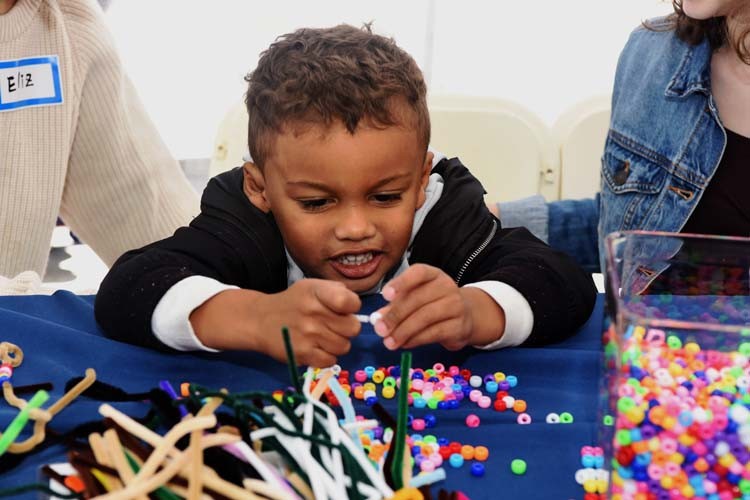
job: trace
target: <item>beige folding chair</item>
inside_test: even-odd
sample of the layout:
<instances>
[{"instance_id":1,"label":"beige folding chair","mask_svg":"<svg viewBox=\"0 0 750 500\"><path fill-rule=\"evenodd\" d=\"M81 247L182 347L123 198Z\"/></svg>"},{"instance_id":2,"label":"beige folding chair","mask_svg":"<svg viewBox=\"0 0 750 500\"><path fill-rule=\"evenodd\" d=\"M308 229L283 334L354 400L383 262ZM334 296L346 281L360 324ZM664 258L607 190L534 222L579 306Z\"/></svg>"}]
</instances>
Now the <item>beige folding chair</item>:
<instances>
[{"instance_id":1,"label":"beige folding chair","mask_svg":"<svg viewBox=\"0 0 750 500\"><path fill-rule=\"evenodd\" d=\"M538 193L544 195L547 200L557 199L559 194L558 181L559 171L557 157L551 147L552 141L549 129L536 114L517 103L499 98L441 95L429 96L428 103L432 126L431 147L449 157L458 156L462 161L482 183L487 193L485 200L491 202L516 199Z\"/></svg>"},{"instance_id":2,"label":"beige folding chair","mask_svg":"<svg viewBox=\"0 0 750 500\"><path fill-rule=\"evenodd\" d=\"M552 126L552 135L558 149L560 169L560 199L592 197L600 188L600 178L601 160L610 120L611 96L596 96L577 103L564 112Z\"/></svg>"},{"instance_id":3,"label":"beige folding chair","mask_svg":"<svg viewBox=\"0 0 750 500\"><path fill-rule=\"evenodd\" d=\"M209 167L209 178L243 164L242 156L247 152L248 115L244 102L240 102L230 109L220 123L214 143L214 148Z\"/></svg>"}]
</instances>

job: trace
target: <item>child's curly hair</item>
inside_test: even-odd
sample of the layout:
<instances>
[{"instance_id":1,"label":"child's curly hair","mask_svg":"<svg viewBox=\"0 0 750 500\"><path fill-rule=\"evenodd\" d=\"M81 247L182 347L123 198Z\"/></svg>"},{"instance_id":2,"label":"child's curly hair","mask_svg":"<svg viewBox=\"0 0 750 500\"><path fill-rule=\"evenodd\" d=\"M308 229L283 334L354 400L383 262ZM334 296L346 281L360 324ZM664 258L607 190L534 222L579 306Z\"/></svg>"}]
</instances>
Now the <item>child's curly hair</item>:
<instances>
[{"instance_id":1,"label":"child's curly hair","mask_svg":"<svg viewBox=\"0 0 750 500\"><path fill-rule=\"evenodd\" d=\"M262 168L270 153L274 134L280 133L284 125L294 122L331 125L335 120L341 120L349 132L353 134L361 120L366 119L376 126L389 126L403 123L404 117L397 114L394 104L405 103L415 116L408 118L416 129L418 138L426 150L430 137L430 123L426 100L426 85L421 71L412 57L396 45L393 39L373 34L369 24L360 29L347 25L323 29L306 28L281 36L262 53L256 68L244 78L248 83L245 101L249 117L248 144L254 163Z\"/></svg>"}]
</instances>

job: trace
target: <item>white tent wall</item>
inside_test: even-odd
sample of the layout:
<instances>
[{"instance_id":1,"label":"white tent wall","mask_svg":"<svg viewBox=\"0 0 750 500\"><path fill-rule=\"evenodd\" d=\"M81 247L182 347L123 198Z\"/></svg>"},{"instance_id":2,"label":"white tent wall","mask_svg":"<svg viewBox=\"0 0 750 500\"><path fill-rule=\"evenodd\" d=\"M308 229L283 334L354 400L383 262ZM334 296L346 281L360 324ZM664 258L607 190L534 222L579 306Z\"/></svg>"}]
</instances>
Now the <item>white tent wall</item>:
<instances>
[{"instance_id":1,"label":"white tent wall","mask_svg":"<svg viewBox=\"0 0 750 500\"><path fill-rule=\"evenodd\" d=\"M671 12L671 3L658 0L506 0L463 2L432 0L351 2L346 0L309 2L303 1L189 0L113 0L106 15L125 65L168 147L177 158L210 158L216 131L223 116L243 97L245 73L253 68L260 53L280 34L305 26L328 26L343 22L358 25L371 20L377 33L393 36L400 45L411 53L426 73L431 93L495 97L512 100L530 109L550 126L567 107L590 96L610 93L617 59L630 31L644 19Z\"/></svg>"}]
</instances>

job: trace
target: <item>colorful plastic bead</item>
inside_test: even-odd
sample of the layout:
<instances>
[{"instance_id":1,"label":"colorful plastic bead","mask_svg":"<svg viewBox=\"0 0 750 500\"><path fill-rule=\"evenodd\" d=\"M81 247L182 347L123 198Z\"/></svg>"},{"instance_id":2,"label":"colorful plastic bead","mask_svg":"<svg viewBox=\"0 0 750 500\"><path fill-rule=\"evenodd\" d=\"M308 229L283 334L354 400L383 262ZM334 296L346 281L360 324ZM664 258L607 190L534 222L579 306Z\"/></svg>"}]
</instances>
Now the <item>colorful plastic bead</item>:
<instances>
[{"instance_id":1,"label":"colorful plastic bead","mask_svg":"<svg viewBox=\"0 0 750 500\"><path fill-rule=\"evenodd\" d=\"M487 447L483 446L476 446L474 449L474 459L480 461L485 461L488 459L489 455L489 451Z\"/></svg>"},{"instance_id":2,"label":"colorful plastic bead","mask_svg":"<svg viewBox=\"0 0 750 500\"><path fill-rule=\"evenodd\" d=\"M420 463L420 468L422 472L430 472L436 469L434 462L428 458L424 460Z\"/></svg>"},{"instance_id":3,"label":"colorful plastic bead","mask_svg":"<svg viewBox=\"0 0 750 500\"><path fill-rule=\"evenodd\" d=\"M474 447L470 445L463 445L460 453L464 460L472 460L474 457Z\"/></svg>"},{"instance_id":4,"label":"colorful plastic bead","mask_svg":"<svg viewBox=\"0 0 750 500\"><path fill-rule=\"evenodd\" d=\"M521 459L514 459L511 463L511 471L517 475L524 475L527 469L527 465L525 461Z\"/></svg>"},{"instance_id":5,"label":"colorful plastic bead","mask_svg":"<svg viewBox=\"0 0 750 500\"><path fill-rule=\"evenodd\" d=\"M477 415L473 414L471 414L466 417L465 422L468 427L475 428L479 426L480 424L480 419Z\"/></svg>"},{"instance_id":6,"label":"colorful plastic bead","mask_svg":"<svg viewBox=\"0 0 750 500\"><path fill-rule=\"evenodd\" d=\"M485 473L485 468L483 464L479 463L473 463L470 470L471 474L476 477L482 477Z\"/></svg>"},{"instance_id":7,"label":"colorful plastic bead","mask_svg":"<svg viewBox=\"0 0 750 500\"><path fill-rule=\"evenodd\" d=\"M390 399L394 398L395 394L395 388L391 386L384 386L382 390L382 396L387 399Z\"/></svg>"},{"instance_id":8,"label":"colorful plastic bead","mask_svg":"<svg viewBox=\"0 0 750 500\"><path fill-rule=\"evenodd\" d=\"M522 425L526 425L531 424L532 420L530 415L526 413L520 413L517 417L517 423Z\"/></svg>"},{"instance_id":9,"label":"colorful plastic bead","mask_svg":"<svg viewBox=\"0 0 750 500\"><path fill-rule=\"evenodd\" d=\"M460 454L456 453L450 455L449 459L449 463L452 467L456 468L460 468L464 463L464 459Z\"/></svg>"},{"instance_id":10,"label":"colorful plastic bead","mask_svg":"<svg viewBox=\"0 0 750 500\"><path fill-rule=\"evenodd\" d=\"M427 413L429 414L424 415L425 426L428 428L434 428L437 422L437 418L433 414Z\"/></svg>"},{"instance_id":11,"label":"colorful plastic bead","mask_svg":"<svg viewBox=\"0 0 750 500\"><path fill-rule=\"evenodd\" d=\"M522 413L526 411L527 407L526 401L518 399L514 401L513 406L513 410L518 413Z\"/></svg>"}]
</instances>

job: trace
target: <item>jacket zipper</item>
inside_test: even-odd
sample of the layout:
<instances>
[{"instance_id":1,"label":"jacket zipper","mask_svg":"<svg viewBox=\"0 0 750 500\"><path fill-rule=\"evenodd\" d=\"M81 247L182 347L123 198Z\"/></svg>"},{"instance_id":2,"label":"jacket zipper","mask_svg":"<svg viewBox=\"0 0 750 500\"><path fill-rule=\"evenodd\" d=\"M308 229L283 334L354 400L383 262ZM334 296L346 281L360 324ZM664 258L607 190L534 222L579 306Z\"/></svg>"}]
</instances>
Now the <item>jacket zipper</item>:
<instances>
[{"instance_id":1,"label":"jacket zipper","mask_svg":"<svg viewBox=\"0 0 750 500\"><path fill-rule=\"evenodd\" d=\"M466 260L459 271L455 280L456 283L459 284L462 277L468 267L471 263L484 249L490 242L494 236L496 232L497 228L497 221L493 220L493 226L490 233L487 238L483 241L479 247L475 249L473 253Z\"/></svg>"}]
</instances>

